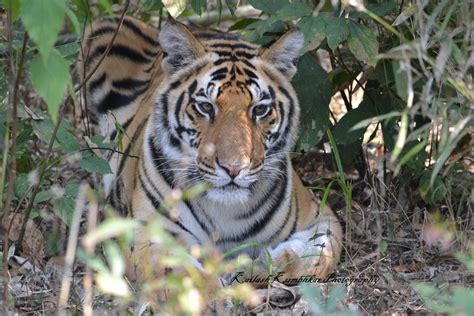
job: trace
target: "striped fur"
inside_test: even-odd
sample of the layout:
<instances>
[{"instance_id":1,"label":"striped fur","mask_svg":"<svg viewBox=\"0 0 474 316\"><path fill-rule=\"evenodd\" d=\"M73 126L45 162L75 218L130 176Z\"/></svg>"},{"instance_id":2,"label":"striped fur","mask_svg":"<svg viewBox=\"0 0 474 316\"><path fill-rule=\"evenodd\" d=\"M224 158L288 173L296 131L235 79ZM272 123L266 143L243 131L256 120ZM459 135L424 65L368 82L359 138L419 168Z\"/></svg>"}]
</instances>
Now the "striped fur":
<instances>
[{"instance_id":1,"label":"striped fur","mask_svg":"<svg viewBox=\"0 0 474 316\"><path fill-rule=\"evenodd\" d=\"M274 262L283 264L292 258L314 254L318 256L291 263L285 270L290 278L313 273L322 278L333 270L339 259L341 248L341 228L331 209L320 210L320 204L293 171L288 154L293 147L297 136L299 109L298 100L290 81L296 70L294 63L303 44L302 35L296 31L289 32L268 49L239 40L235 35L191 32L180 23L168 23L161 32L132 18L126 18L107 56L86 85L84 100L104 136L117 137L116 125L125 131L124 154L114 153L108 158L114 173L105 179L105 190L111 204L122 213L144 221L157 217L167 230L188 246L211 244L224 251L248 242L258 242L270 247ZM82 77L94 68L111 40L117 26L118 18L107 18L93 23L85 35L85 57L81 57L77 70ZM164 201L169 196L201 182L208 183L209 189L192 200L180 202L171 210L163 210ZM132 257L143 259L142 252L159 247L140 237L135 242ZM138 268L130 272L132 279L139 280L143 262L135 262ZM264 252L251 254L264 257Z\"/></svg>"}]
</instances>

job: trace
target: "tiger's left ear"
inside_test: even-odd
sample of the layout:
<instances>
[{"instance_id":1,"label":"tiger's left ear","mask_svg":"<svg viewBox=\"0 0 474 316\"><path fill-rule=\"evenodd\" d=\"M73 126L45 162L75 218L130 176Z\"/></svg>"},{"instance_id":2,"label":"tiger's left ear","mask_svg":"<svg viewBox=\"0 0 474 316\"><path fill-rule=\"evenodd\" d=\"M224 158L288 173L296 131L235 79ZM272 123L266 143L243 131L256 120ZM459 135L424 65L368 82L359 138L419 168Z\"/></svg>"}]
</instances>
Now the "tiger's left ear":
<instances>
[{"instance_id":1,"label":"tiger's left ear","mask_svg":"<svg viewBox=\"0 0 474 316\"><path fill-rule=\"evenodd\" d=\"M201 43L184 24L176 21L168 21L163 27L159 35L159 43L165 55L162 62L162 68L169 73L174 73L187 66L200 57L205 54L205 48Z\"/></svg>"},{"instance_id":2,"label":"tiger's left ear","mask_svg":"<svg viewBox=\"0 0 474 316\"><path fill-rule=\"evenodd\" d=\"M296 63L301 54L301 51L304 45L304 38L303 34L300 30L294 29L287 32L261 54L261 58L266 60L272 64L286 76L291 79L296 72Z\"/></svg>"}]
</instances>

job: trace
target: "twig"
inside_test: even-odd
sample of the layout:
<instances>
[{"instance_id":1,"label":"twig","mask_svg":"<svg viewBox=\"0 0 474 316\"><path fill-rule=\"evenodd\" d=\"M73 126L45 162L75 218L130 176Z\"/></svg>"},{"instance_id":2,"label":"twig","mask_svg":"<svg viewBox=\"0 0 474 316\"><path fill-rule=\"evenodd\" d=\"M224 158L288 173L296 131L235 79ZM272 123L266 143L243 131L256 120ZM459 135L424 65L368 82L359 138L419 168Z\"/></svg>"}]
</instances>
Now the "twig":
<instances>
[{"instance_id":1,"label":"twig","mask_svg":"<svg viewBox=\"0 0 474 316\"><path fill-rule=\"evenodd\" d=\"M83 304L83 314L86 316L93 316L92 301L93 296L92 285L92 271L89 265L86 265L86 269L85 274L83 281L85 294ZM98 204L95 196L91 194L90 197L89 210L87 220L87 229L88 233L95 228L97 220L98 210ZM94 246L86 246L85 249L87 256L92 256L94 250Z\"/></svg>"},{"instance_id":2,"label":"twig","mask_svg":"<svg viewBox=\"0 0 474 316\"><path fill-rule=\"evenodd\" d=\"M8 172L8 185L6 199L3 210L2 223L9 218L10 210L14 192L14 184L16 176L16 158L17 136L17 110L19 86L22 75L25 60L25 56L28 39L28 34L25 32L18 69L12 90L9 95L10 101L12 105L11 141L11 151L10 166ZM8 258L9 242L8 237L11 226L11 222L3 236L3 303L4 301L3 311L4 315L8 315L8 302L9 292L8 285L9 281L8 268ZM11 34L12 20L12 11L11 4L8 11L7 36L10 50L12 50L11 42L12 40ZM10 74L13 78L13 58L11 53L10 56Z\"/></svg>"},{"instance_id":3,"label":"twig","mask_svg":"<svg viewBox=\"0 0 474 316\"><path fill-rule=\"evenodd\" d=\"M53 131L49 144L47 151L46 158L43 162L40 168L38 183L34 186L33 190L32 195L28 204L25 211L25 219L29 218L33 205L36 195L39 193L41 181L45 174L51 156L54 143L58 130L64 114L64 110L65 106L69 103L72 98L71 95L68 95L62 105L60 106L56 124ZM127 1L126 5L122 14L121 19L109 44L107 48L94 68L85 79L75 90L76 93L84 86L98 68L105 58L110 50L121 26L125 17L125 14L127 10L129 5L129 1ZM21 231L19 236L18 243L20 246L24 236L26 228L26 221L24 221L22 225Z\"/></svg>"},{"instance_id":4,"label":"twig","mask_svg":"<svg viewBox=\"0 0 474 316\"><path fill-rule=\"evenodd\" d=\"M72 279L72 272L77 244L77 242L82 214L86 201L86 194L88 187L87 183L82 183L80 187L78 197L77 196L73 217L71 224L66 253L64 270L61 285L61 289L59 299L59 315L65 315L65 308L66 308L69 296L71 279Z\"/></svg>"}]
</instances>

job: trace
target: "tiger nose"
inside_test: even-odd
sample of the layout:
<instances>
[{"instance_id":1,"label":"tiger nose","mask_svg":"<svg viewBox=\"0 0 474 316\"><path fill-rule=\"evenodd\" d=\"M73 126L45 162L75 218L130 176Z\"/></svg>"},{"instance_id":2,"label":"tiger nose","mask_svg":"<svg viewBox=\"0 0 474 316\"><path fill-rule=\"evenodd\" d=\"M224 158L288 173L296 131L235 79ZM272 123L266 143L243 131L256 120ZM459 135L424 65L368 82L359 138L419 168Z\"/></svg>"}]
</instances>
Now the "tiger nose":
<instances>
[{"instance_id":1,"label":"tiger nose","mask_svg":"<svg viewBox=\"0 0 474 316\"><path fill-rule=\"evenodd\" d=\"M235 178L241 171L242 170L248 167L250 165L247 163L222 163L222 164L217 161L217 162L221 168L223 168L228 174L231 178Z\"/></svg>"}]
</instances>

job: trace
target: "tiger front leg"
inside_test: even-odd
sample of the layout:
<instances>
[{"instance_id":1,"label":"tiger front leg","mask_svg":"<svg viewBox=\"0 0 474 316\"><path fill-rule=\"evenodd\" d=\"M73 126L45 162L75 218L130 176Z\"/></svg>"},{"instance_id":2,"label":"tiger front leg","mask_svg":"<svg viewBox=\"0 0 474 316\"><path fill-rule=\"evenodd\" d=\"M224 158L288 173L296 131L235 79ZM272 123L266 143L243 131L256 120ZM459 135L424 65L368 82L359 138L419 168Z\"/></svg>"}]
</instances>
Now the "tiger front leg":
<instances>
[{"instance_id":1,"label":"tiger front leg","mask_svg":"<svg viewBox=\"0 0 474 316\"><path fill-rule=\"evenodd\" d=\"M275 280L289 285L293 285L303 278L308 277L319 279L324 279L332 273L339 261L342 247L342 231L339 223L330 209L326 208L310 227L297 231L287 240L269 249L267 253L262 253L260 267L252 273L255 274L268 274L268 253L272 256L272 276L279 276Z\"/></svg>"},{"instance_id":2,"label":"tiger front leg","mask_svg":"<svg viewBox=\"0 0 474 316\"><path fill-rule=\"evenodd\" d=\"M317 219L316 223L307 229L294 233L288 240L279 244L270 251L274 270L282 272L282 279L291 280L298 280L299 278L307 276L319 279L323 279L330 275L334 270L339 261L342 245L342 233L340 225L331 210L327 209L321 217Z\"/></svg>"}]
</instances>

